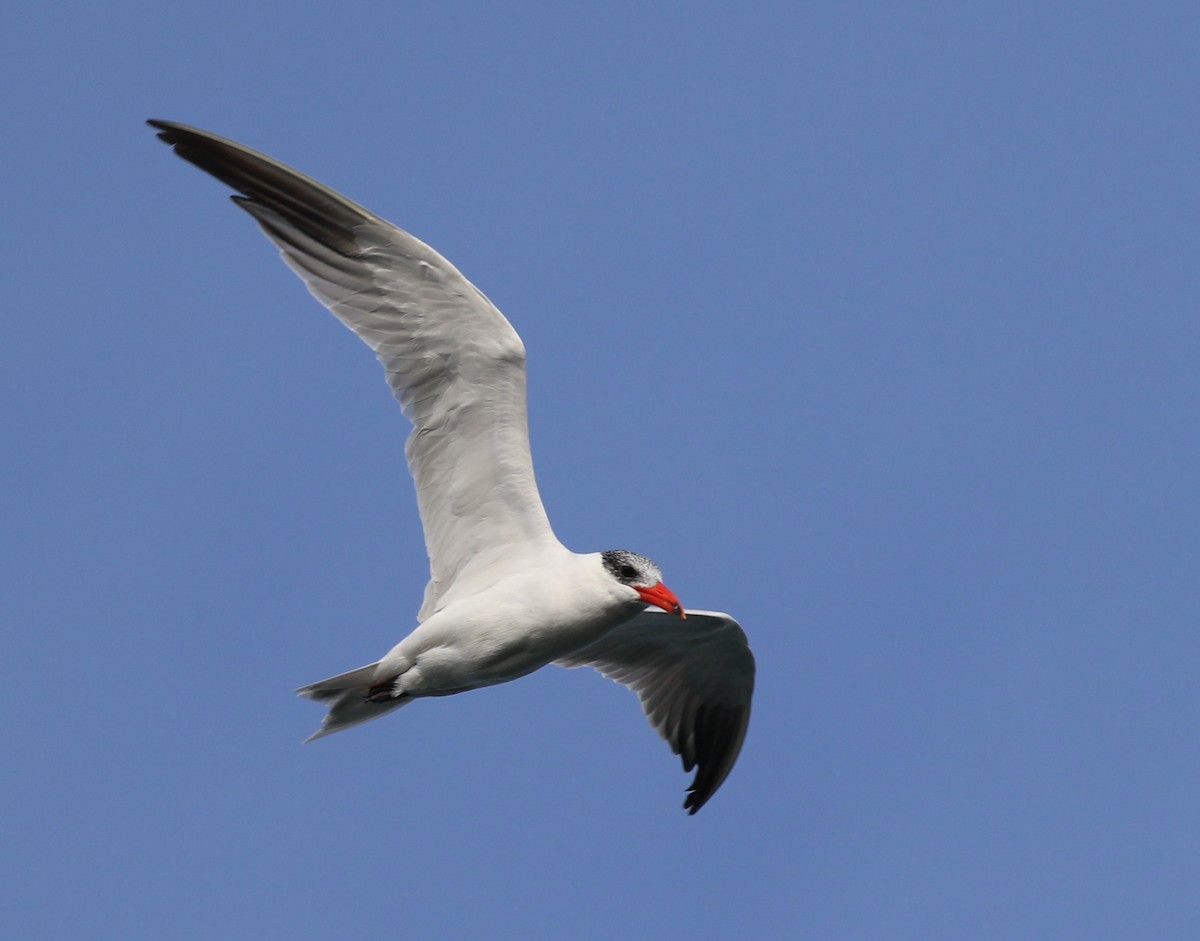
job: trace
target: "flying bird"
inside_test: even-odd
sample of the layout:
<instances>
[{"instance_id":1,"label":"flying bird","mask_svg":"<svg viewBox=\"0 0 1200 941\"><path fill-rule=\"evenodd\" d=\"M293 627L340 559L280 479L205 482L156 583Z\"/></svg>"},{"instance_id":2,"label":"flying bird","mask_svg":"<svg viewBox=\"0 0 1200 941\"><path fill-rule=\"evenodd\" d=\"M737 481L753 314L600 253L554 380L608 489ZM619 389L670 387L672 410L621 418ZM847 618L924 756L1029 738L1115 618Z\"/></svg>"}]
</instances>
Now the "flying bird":
<instances>
[{"instance_id":1,"label":"flying bird","mask_svg":"<svg viewBox=\"0 0 1200 941\"><path fill-rule=\"evenodd\" d=\"M431 570L415 629L376 662L296 690L329 709L314 739L372 720L420 698L449 695L517 679L551 663L567 667L589 666L636 692L649 721L694 775L683 806L694 815L725 781L741 750L749 720L755 663L742 628L724 612L685 611L651 559L624 549L579 554L565 548L552 532L535 483L527 429L525 351L519 336L498 309L448 261L418 239L328 188L266 155L214 134L172 122L150 120L158 135L179 156L238 191L232 200L251 215L312 294L376 353L393 393L413 427L404 449L415 486Z\"/></svg>"}]
</instances>

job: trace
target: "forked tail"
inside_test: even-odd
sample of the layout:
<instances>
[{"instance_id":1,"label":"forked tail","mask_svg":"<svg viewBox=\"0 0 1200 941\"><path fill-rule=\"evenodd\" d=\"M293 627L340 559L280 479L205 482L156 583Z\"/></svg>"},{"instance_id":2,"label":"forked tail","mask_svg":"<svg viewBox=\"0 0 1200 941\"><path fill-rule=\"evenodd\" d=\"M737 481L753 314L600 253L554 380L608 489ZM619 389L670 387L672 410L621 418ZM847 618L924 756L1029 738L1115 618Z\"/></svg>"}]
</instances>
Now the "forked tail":
<instances>
[{"instance_id":1,"label":"forked tail","mask_svg":"<svg viewBox=\"0 0 1200 941\"><path fill-rule=\"evenodd\" d=\"M329 711L319 729L305 741L310 741L377 718L412 701L408 696L385 698L379 695L379 684L373 683L377 662L297 689L297 695L328 704Z\"/></svg>"}]
</instances>

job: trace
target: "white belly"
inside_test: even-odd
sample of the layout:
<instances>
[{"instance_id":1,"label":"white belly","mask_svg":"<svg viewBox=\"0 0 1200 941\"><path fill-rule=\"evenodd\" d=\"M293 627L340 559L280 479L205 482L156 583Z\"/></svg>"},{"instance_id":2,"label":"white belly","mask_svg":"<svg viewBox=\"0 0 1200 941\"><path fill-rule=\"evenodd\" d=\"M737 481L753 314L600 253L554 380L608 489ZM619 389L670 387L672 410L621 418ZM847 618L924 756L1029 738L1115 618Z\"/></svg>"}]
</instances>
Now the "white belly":
<instances>
[{"instance_id":1,"label":"white belly","mask_svg":"<svg viewBox=\"0 0 1200 941\"><path fill-rule=\"evenodd\" d=\"M376 677L398 676L394 691L415 697L446 695L517 679L588 645L639 612L645 603L610 590L606 584L571 584L571 591L556 590L554 582L525 577L509 580L439 611L406 637L381 660Z\"/></svg>"}]
</instances>

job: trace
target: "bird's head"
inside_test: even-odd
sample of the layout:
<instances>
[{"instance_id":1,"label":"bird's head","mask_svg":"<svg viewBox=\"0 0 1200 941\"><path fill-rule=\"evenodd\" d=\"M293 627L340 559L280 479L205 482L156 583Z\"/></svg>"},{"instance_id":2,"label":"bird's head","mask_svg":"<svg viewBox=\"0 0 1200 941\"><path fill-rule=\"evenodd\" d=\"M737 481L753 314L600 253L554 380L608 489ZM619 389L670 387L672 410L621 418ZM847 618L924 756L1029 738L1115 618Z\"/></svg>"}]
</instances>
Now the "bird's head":
<instances>
[{"instance_id":1,"label":"bird's head","mask_svg":"<svg viewBox=\"0 0 1200 941\"><path fill-rule=\"evenodd\" d=\"M672 591L663 584L660 568L652 560L631 551L619 549L602 552L601 557L605 570L618 582L636 591L644 602L661 608L682 618L686 615L678 599Z\"/></svg>"}]
</instances>

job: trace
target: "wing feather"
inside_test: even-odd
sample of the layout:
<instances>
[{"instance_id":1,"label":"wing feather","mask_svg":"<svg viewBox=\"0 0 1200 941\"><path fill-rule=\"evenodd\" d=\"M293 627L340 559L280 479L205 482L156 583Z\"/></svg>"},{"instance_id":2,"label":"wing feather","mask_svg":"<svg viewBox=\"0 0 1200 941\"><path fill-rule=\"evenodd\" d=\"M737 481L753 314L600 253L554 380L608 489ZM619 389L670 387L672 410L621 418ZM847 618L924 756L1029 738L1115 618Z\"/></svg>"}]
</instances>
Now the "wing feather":
<instances>
[{"instance_id":1,"label":"wing feather","mask_svg":"<svg viewBox=\"0 0 1200 941\"><path fill-rule=\"evenodd\" d=\"M716 612L689 611L685 621L651 607L587 647L557 662L564 667L589 666L637 693L648 720L681 759L685 771L697 770L683 807L694 815L725 781L741 751L749 720L756 665L743 630L731 616Z\"/></svg>"},{"instance_id":2,"label":"wing feather","mask_svg":"<svg viewBox=\"0 0 1200 941\"><path fill-rule=\"evenodd\" d=\"M419 618L423 620L458 594L476 590L471 581L493 565L502 569L549 544L557 545L537 489L530 456L527 425L524 346L500 311L447 260L421 241L323 185L269 157L216 135L172 122L149 121L179 155L240 192L233 200L251 215L316 297L377 353L395 395L414 427L404 449L416 488L432 572Z\"/></svg>"}]
</instances>

